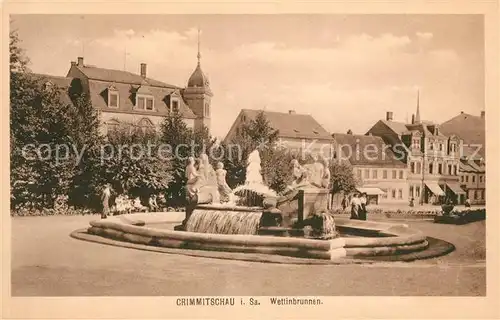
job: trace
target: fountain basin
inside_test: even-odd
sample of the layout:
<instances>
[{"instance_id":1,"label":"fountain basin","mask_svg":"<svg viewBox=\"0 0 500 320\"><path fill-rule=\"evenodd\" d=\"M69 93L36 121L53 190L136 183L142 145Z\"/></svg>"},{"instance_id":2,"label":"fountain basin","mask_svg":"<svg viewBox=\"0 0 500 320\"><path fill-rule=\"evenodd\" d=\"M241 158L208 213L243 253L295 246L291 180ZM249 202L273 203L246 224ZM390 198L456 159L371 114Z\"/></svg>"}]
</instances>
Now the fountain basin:
<instances>
[{"instance_id":1,"label":"fountain basin","mask_svg":"<svg viewBox=\"0 0 500 320\"><path fill-rule=\"evenodd\" d=\"M365 257L385 255L395 255L424 250L429 246L424 234L418 230L413 229L404 224L353 220L336 218L336 226L340 233L340 238L328 240L309 239L294 237L281 237L262 235L226 234L216 234L169 230L160 228L161 224L168 224L172 226L178 221L172 221L168 214L139 213L128 215L116 216L103 220L91 221L87 233L126 242L171 248L191 249L247 253L256 253L327 260L336 260L345 257Z\"/></svg>"}]
</instances>

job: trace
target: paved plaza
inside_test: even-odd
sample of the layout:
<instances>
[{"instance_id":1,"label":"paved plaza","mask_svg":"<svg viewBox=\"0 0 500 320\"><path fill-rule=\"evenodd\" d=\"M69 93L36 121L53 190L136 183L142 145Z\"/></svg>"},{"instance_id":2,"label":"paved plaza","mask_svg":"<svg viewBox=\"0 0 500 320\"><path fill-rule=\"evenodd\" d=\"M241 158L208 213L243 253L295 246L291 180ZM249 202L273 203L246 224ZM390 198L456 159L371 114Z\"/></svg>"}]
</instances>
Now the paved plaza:
<instances>
[{"instance_id":1,"label":"paved plaza","mask_svg":"<svg viewBox=\"0 0 500 320\"><path fill-rule=\"evenodd\" d=\"M390 295L431 295L482 296L486 294L486 277L485 220L461 226L435 224L429 221L407 220L410 227L421 230L427 235L449 241L457 247L455 251L443 257L408 263L400 262L358 265L306 265L278 264L217 259L153 252L110 246L73 239L69 236L72 231L87 227L89 222L99 216L81 216L12 217L12 296L154 296L199 295L369 295L373 296Z\"/></svg>"}]
</instances>

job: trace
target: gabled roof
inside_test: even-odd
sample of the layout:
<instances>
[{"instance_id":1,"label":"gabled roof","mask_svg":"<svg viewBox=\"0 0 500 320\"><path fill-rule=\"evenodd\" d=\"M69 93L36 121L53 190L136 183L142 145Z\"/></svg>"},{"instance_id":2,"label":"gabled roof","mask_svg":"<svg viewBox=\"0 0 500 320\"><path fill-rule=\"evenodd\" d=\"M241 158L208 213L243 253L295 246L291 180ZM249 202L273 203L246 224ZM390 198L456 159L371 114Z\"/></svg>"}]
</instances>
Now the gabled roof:
<instances>
[{"instance_id":1,"label":"gabled roof","mask_svg":"<svg viewBox=\"0 0 500 320\"><path fill-rule=\"evenodd\" d=\"M74 67L78 68L86 77L93 80L97 80L109 82L132 84L137 85L141 85L145 81L151 86L169 88L179 88L179 87L156 80L149 78L143 78L142 76L126 71L102 68L93 66L85 65L74 65Z\"/></svg>"},{"instance_id":2,"label":"gabled roof","mask_svg":"<svg viewBox=\"0 0 500 320\"><path fill-rule=\"evenodd\" d=\"M399 159L390 146L386 145L381 137L377 136L334 133L332 136L335 142L335 149L340 151L343 157L347 157L349 161L352 165L366 165L379 166L398 167L402 168L407 166L402 159ZM398 156L401 158L402 155Z\"/></svg>"},{"instance_id":3,"label":"gabled roof","mask_svg":"<svg viewBox=\"0 0 500 320\"><path fill-rule=\"evenodd\" d=\"M463 140L464 145L481 145L483 146L479 152L484 158L485 152L485 119L481 117L465 113L462 113L441 124L440 129L441 127L442 132L448 135L455 134Z\"/></svg>"},{"instance_id":4,"label":"gabled roof","mask_svg":"<svg viewBox=\"0 0 500 320\"><path fill-rule=\"evenodd\" d=\"M287 113L271 111L248 109L242 109L240 115L245 116L250 120L255 119L260 112L263 112L271 127L279 131L279 137L295 138L302 139L313 139L332 140L330 133L319 124L311 115L305 114Z\"/></svg>"}]
</instances>

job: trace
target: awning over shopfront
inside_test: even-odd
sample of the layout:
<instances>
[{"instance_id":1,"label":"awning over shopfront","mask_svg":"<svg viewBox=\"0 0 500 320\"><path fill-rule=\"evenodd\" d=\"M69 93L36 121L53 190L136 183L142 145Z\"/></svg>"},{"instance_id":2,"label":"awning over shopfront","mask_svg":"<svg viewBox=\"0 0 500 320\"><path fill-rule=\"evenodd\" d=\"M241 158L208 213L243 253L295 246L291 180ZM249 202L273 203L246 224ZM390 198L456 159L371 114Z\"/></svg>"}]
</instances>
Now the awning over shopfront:
<instances>
[{"instance_id":1,"label":"awning over shopfront","mask_svg":"<svg viewBox=\"0 0 500 320\"><path fill-rule=\"evenodd\" d=\"M465 194L467 193L461 188L459 183L457 182L447 182L446 185L451 189L456 195Z\"/></svg>"},{"instance_id":2,"label":"awning over shopfront","mask_svg":"<svg viewBox=\"0 0 500 320\"><path fill-rule=\"evenodd\" d=\"M378 188L374 187L360 187L356 189L361 193L365 193L368 195L381 195L385 194L385 192Z\"/></svg>"},{"instance_id":3,"label":"awning over shopfront","mask_svg":"<svg viewBox=\"0 0 500 320\"><path fill-rule=\"evenodd\" d=\"M446 194L444 192L438 184L437 182L425 182L425 184L430 190L433 194L437 196L442 196Z\"/></svg>"}]
</instances>

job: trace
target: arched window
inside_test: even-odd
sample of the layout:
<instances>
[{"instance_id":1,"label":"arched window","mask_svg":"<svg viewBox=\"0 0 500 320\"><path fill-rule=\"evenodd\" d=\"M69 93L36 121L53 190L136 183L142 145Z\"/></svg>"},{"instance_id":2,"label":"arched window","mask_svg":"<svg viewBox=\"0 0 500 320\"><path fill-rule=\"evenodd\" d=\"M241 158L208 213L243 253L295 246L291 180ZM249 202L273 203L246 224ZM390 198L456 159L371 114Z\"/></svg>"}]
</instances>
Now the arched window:
<instances>
[{"instance_id":1,"label":"arched window","mask_svg":"<svg viewBox=\"0 0 500 320\"><path fill-rule=\"evenodd\" d=\"M120 123L119 121L115 119L111 119L105 123L106 127L106 131L108 134L114 132L115 132L119 129Z\"/></svg>"}]
</instances>

